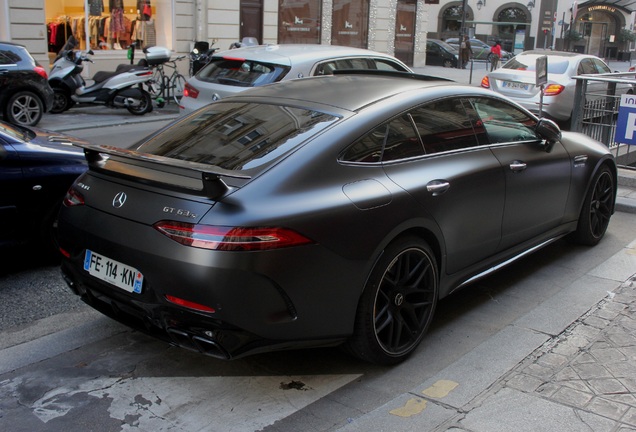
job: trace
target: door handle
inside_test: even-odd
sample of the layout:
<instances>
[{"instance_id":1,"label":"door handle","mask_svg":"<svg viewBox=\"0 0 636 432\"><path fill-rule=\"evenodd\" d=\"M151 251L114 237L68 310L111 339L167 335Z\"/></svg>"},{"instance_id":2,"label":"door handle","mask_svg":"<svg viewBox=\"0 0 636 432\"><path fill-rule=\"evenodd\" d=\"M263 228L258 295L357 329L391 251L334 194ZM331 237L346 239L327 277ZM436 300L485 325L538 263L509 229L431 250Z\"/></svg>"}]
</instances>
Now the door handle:
<instances>
[{"instance_id":1,"label":"door handle","mask_svg":"<svg viewBox=\"0 0 636 432\"><path fill-rule=\"evenodd\" d=\"M430 182L429 182L426 187L428 192L432 193L433 196L438 196L446 192L450 187L450 183L444 180L434 180Z\"/></svg>"},{"instance_id":2,"label":"door handle","mask_svg":"<svg viewBox=\"0 0 636 432\"><path fill-rule=\"evenodd\" d=\"M517 172L525 170L527 168L527 164L521 161L512 161L510 165L510 169L515 172Z\"/></svg>"}]
</instances>

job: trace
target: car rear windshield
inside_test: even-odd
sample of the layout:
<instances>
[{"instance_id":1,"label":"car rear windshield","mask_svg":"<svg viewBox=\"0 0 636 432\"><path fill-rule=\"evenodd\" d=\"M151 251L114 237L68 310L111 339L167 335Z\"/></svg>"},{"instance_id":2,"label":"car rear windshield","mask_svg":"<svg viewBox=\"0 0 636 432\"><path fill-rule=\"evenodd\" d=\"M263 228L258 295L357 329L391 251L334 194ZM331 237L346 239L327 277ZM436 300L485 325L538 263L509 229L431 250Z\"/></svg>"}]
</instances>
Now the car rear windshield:
<instances>
[{"instance_id":1,"label":"car rear windshield","mask_svg":"<svg viewBox=\"0 0 636 432\"><path fill-rule=\"evenodd\" d=\"M286 75L290 68L284 65L272 64L238 58L213 58L211 62L201 69L197 75L198 79L205 82L244 87L255 87L279 81Z\"/></svg>"},{"instance_id":2,"label":"car rear windshield","mask_svg":"<svg viewBox=\"0 0 636 432\"><path fill-rule=\"evenodd\" d=\"M177 159L208 164L231 170L258 171L294 149L336 121L335 116L321 112L296 107L268 104L225 102L221 101L211 104L205 109L176 123L156 136L138 146L137 151Z\"/></svg>"},{"instance_id":3,"label":"car rear windshield","mask_svg":"<svg viewBox=\"0 0 636 432\"><path fill-rule=\"evenodd\" d=\"M502 68L507 69L535 71L536 69L536 59L540 56L516 56L505 64ZM548 73L555 74L564 74L567 70L569 63L570 62L566 59L550 56L548 60Z\"/></svg>"}]
</instances>

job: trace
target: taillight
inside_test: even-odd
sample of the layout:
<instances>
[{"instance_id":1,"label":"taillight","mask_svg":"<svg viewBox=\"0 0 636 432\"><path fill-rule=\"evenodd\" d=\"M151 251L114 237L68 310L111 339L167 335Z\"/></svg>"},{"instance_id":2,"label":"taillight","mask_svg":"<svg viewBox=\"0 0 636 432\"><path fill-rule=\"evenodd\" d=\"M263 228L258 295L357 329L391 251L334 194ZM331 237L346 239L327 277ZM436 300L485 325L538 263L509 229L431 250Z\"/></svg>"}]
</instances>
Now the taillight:
<instances>
[{"instance_id":1,"label":"taillight","mask_svg":"<svg viewBox=\"0 0 636 432\"><path fill-rule=\"evenodd\" d=\"M195 99L199 96L199 91L188 83L186 83L184 87L183 94L184 97L189 97Z\"/></svg>"},{"instance_id":2,"label":"taillight","mask_svg":"<svg viewBox=\"0 0 636 432\"><path fill-rule=\"evenodd\" d=\"M215 309L211 307L172 296L170 295L165 295L166 299L172 303L188 308L204 312L215 313Z\"/></svg>"},{"instance_id":3,"label":"taillight","mask_svg":"<svg viewBox=\"0 0 636 432\"><path fill-rule=\"evenodd\" d=\"M45 69L40 66L35 66L33 70L45 79L48 79L48 75Z\"/></svg>"},{"instance_id":4,"label":"taillight","mask_svg":"<svg viewBox=\"0 0 636 432\"><path fill-rule=\"evenodd\" d=\"M187 246L214 250L233 251L243 251L268 250L303 245L311 243L309 239L292 230L276 227L251 228L237 227L225 227L205 225L199 225L181 222L167 221L159 221L153 227L171 239Z\"/></svg>"},{"instance_id":5,"label":"taillight","mask_svg":"<svg viewBox=\"0 0 636 432\"><path fill-rule=\"evenodd\" d=\"M71 187L67 192L63 200L63 204L67 207L70 207L84 205L85 203L83 195L73 188Z\"/></svg>"},{"instance_id":6,"label":"taillight","mask_svg":"<svg viewBox=\"0 0 636 432\"><path fill-rule=\"evenodd\" d=\"M481 82L481 87L488 88L490 88L489 79L487 76L484 76Z\"/></svg>"},{"instance_id":7,"label":"taillight","mask_svg":"<svg viewBox=\"0 0 636 432\"><path fill-rule=\"evenodd\" d=\"M549 84L551 85L546 86L544 90L544 95L547 96L554 96L559 94L565 90L565 88L563 85L553 84Z\"/></svg>"}]
</instances>

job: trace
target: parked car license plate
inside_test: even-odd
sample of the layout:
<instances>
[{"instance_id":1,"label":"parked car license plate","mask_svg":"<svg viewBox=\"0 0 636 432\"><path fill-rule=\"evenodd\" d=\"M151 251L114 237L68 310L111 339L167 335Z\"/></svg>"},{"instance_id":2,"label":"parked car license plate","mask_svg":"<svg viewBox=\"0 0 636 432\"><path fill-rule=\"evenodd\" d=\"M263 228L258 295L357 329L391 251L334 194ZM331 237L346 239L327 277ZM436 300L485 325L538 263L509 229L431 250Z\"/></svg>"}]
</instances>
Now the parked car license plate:
<instances>
[{"instance_id":1,"label":"parked car license plate","mask_svg":"<svg viewBox=\"0 0 636 432\"><path fill-rule=\"evenodd\" d=\"M84 270L88 271L92 276L116 286L128 292L141 293L143 281L143 275L137 269L87 249L85 255L84 266Z\"/></svg>"},{"instance_id":2,"label":"parked car license plate","mask_svg":"<svg viewBox=\"0 0 636 432\"><path fill-rule=\"evenodd\" d=\"M528 84L520 82L504 81L503 83L506 88L518 89L529 90L530 86L530 84Z\"/></svg>"}]
</instances>

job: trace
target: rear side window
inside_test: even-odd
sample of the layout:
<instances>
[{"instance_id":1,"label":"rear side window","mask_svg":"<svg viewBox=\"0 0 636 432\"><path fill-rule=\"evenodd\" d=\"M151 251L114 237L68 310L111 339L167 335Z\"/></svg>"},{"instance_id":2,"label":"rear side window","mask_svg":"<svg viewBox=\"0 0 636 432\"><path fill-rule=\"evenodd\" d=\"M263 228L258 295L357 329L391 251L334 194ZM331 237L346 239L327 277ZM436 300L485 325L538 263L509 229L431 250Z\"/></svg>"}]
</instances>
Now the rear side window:
<instances>
[{"instance_id":1,"label":"rear side window","mask_svg":"<svg viewBox=\"0 0 636 432\"><path fill-rule=\"evenodd\" d=\"M474 132L473 125L465 110L460 98L450 98L433 102L422 106L412 111L411 113L427 154L436 153L473 147L478 145L477 138Z\"/></svg>"},{"instance_id":2,"label":"rear side window","mask_svg":"<svg viewBox=\"0 0 636 432\"><path fill-rule=\"evenodd\" d=\"M578 68L577 73L580 74L596 74L599 72L598 71L591 59L587 58L581 61Z\"/></svg>"},{"instance_id":3,"label":"rear side window","mask_svg":"<svg viewBox=\"0 0 636 432\"><path fill-rule=\"evenodd\" d=\"M255 87L264 85L279 81L288 73L289 67L276 64L271 64L243 59L223 58L214 58L211 62L203 68L197 74L197 78L202 81L214 83L244 87Z\"/></svg>"},{"instance_id":4,"label":"rear side window","mask_svg":"<svg viewBox=\"0 0 636 432\"><path fill-rule=\"evenodd\" d=\"M611 73L611 71L607 65L600 60L598 59L592 59L593 62L599 74L607 73Z\"/></svg>"},{"instance_id":5,"label":"rear side window","mask_svg":"<svg viewBox=\"0 0 636 432\"><path fill-rule=\"evenodd\" d=\"M154 137L138 146L137 150L147 153L177 159L208 164L231 170L250 170L262 168L291 151L336 121L337 117L320 112L288 106L242 103L218 102L209 105L205 110L199 112L193 117L187 117L171 126L159 136Z\"/></svg>"},{"instance_id":6,"label":"rear side window","mask_svg":"<svg viewBox=\"0 0 636 432\"><path fill-rule=\"evenodd\" d=\"M353 69L395 71L405 71L407 70L397 63L388 60L375 58L352 58L348 59L340 59L327 61L322 63L317 66L314 75L329 75L333 74L334 70Z\"/></svg>"},{"instance_id":7,"label":"rear side window","mask_svg":"<svg viewBox=\"0 0 636 432\"><path fill-rule=\"evenodd\" d=\"M403 72L407 70L400 65L400 64L393 62L389 60L379 59L375 59L371 60L375 63L375 68L379 70L394 71L401 71Z\"/></svg>"},{"instance_id":8,"label":"rear side window","mask_svg":"<svg viewBox=\"0 0 636 432\"><path fill-rule=\"evenodd\" d=\"M424 151L420 140L409 115L404 115L374 129L347 149L340 159L347 162L366 163L370 163L387 162L410 158L424 155Z\"/></svg>"},{"instance_id":9,"label":"rear side window","mask_svg":"<svg viewBox=\"0 0 636 432\"><path fill-rule=\"evenodd\" d=\"M19 63L21 59L18 55L11 51L7 50L1 50L0 48L0 65L13 65Z\"/></svg>"}]
</instances>

